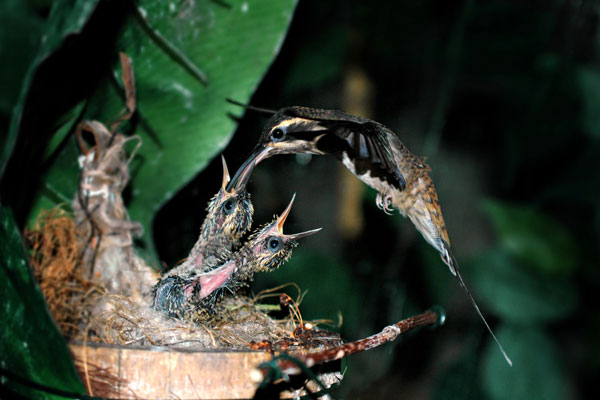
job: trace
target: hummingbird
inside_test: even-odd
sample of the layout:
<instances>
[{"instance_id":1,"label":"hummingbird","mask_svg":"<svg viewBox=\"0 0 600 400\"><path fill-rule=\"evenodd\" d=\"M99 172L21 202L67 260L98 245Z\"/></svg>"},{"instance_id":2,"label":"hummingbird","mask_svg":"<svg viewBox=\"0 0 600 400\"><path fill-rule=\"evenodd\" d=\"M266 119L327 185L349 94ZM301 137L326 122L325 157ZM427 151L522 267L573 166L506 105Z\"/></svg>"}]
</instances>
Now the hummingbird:
<instances>
[{"instance_id":1,"label":"hummingbird","mask_svg":"<svg viewBox=\"0 0 600 400\"><path fill-rule=\"evenodd\" d=\"M283 234L283 226L289 214L295 198L295 193L289 204L280 216L276 216L273 221L256 230L248 239L243 246L233 253L230 259L210 271L184 276L175 274L164 278L155 286L153 307L173 317L184 318L188 313L204 309L210 313L215 313L215 305L226 289L232 292L248 283L256 272L269 272L275 270L290 258L293 250L298 244L298 239L311 235L321 230L321 228L294 234Z\"/></svg>"},{"instance_id":2,"label":"hummingbird","mask_svg":"<svg viewBox=\"0 0 600 400\"><path fill-rule=\"evenodd\" d=\"M461 286L509 365L512 363L479 308L462 277L454 255L434 184L429 174L431 170L424 157L413 154L402 142L394 132L379 122L339 111L296 106L287 107L277 110L271 110L249 106L229 100L231 103L271 115L264 127L257 144L247 159L240 167L228 185L235 185L239 178L246 175L248 168L253 168L262 161L276 154L297 154L332 155L342 162L345 167L363 182L377 191L376 205L388 215L395 209L411 220L426 241L438 251L442 259Z\"/></svg>"}]
</instances>

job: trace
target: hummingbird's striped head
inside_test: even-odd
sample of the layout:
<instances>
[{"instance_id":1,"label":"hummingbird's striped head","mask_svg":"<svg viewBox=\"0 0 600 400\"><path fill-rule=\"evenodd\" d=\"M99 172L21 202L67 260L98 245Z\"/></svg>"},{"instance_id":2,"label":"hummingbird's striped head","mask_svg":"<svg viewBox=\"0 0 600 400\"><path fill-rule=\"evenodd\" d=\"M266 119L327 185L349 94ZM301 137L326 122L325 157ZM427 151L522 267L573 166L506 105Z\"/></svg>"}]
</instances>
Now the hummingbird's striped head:
<instances>
[{"instance_id":1,"label":"hummingbird's striped head","mask_svg":"<svg viewBox=\"0 0 600 400\"><path fill-rule=\"evenodd\" d=\"M201 230L201 235L209 236L216 234L223 234L227 237L238 241L251 227L254 209L246 188L250 175L254 167L254 163L251 163L238 178L236 183L230 188L227 187L230 182L230 178L227 166L224 157L222 157L223 169L223 174L222 187L211 200L207 209L207 216L204 224Z\"/></svg>"},{"instance_id":2,"label":"hummingbird's striped head","mask_svg":"<svg viewBox=\"0 0 600 400\"><path fill-rule=\"evenodd\" d=\"M276 112L267 120L257 144L250 155L238 170L229 185L234 185L241 176L246 173L251 164L256 165L262 161L274 155L281 154L296 154L300 153L321 155L325 153L318 148L317 143L328 131L318 118L312 118L311 115L319 116L328 110L313 109L305 107L294 106L283 108Z\"/></svg>"},{"instance_id":3,"label":"hummingbird's striped head","mask_svg":"<svg viewBox=\"0 0 600 400\"><path fill-rule=\"evenodd\" d=\"M321 110L295 106L296 107L287 107L280 110L267 121L260 136L257 148L262 146L255 159L257 163L270 156L276 154L293 154L298 153L319 154L323 154L317 147L317 141L326 133L327 129L318 118L312 118L308 115L318 115Z\"/></svg>"},{"instance_id":4,"label":"hummingbird's striped head","mask_svg":"<svg viewBox=\"0 0 600 400\"><path fill-rule=\"evenodd\" d=\"M290 258L293 249L298 245L297 240L303 237L311 235L321 230L321 228L295 234L283 234L283 226L289 214L295 198L295 193L290 203L281 215L250 236L245 246L249 251L248 257L252 271L248 273L273 271Z\"/></svg>"}]
</instances>

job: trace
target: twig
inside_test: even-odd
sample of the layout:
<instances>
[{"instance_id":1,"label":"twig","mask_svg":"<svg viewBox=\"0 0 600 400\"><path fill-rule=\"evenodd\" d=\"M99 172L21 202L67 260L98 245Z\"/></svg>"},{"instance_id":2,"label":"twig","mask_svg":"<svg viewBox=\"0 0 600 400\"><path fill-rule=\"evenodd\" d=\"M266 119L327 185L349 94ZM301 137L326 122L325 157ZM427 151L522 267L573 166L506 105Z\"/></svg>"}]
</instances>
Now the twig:
<instances>
[{"instance_id":1,"label":"twig","mask_svg":"<svg viewBox=\"0 0 600 400\"><path fill-rule=\"evenodd\" d=\"M290 375L300 374L303 370L299 362L304 366L310 368L318 364L340 359L346 356L356 353L372 349L386 343L394 340L400 335L413 328L435 324L439 321L443 323L443 314L438 314L431 309L421 314L407 318L395 324L387 326L379 333L357 341L345 344L318 352L309 354L291 353L292 359L286 356L275 360L279 369L283 374ZM260 375L256 375L257 380L261 381L266 378L270 374L272 367L271 363L260 364L257 371Z\"/></svg>"}]
</instances>

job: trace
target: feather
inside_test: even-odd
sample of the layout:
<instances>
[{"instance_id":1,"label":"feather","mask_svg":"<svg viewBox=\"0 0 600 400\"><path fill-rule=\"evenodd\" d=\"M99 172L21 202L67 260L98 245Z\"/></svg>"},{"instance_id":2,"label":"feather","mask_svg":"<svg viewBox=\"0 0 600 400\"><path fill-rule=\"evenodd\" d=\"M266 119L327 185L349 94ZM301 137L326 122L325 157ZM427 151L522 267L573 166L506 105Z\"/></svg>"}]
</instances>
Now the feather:
<instances>
[{"instance_id":1,"label":"feather","mask_svg":"<svg viewBox=\"0 0 600 400\"><path fill-rule=\"evenodd\" d=\"M441 255L442 259L449 267L452 272L456 277L460 285L466 294L477 313L482 320L487 329L499 348L507 363L512 367L512 360L508 356L503 347L495 335L473 297L466 285L459 270L458 264L454 256L450 246L447 242L443 241L443 251Z\"/></svg>"}]
</instances>

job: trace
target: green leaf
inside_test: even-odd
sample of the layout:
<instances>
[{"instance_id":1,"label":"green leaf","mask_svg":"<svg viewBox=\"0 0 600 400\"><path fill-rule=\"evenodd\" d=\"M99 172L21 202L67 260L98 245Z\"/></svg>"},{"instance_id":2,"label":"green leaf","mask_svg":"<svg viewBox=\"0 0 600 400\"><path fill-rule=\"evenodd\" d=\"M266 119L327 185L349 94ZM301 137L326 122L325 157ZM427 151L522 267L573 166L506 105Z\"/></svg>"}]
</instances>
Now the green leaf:
<instances>
[{"instance_id":1,"label":"green leaf","mask_svg":"<svg viewBox=\"0 0 600 400\"><path fill-rule=\"evenodd\" d=\"M556 400L567 398L568 387L562 360L558 356L558 348L549 336L540 328L516 325L506 325L497 330L497 336L513 361L513 368L507 365L494 343L490 340L485 350L483 358L484 365L483 388L491 399L533 400L537 399Z\"/></svg>"},{"instance_id":2,"label":"green leaf","mask_svg":"<svg viewBox=\"0 0 600 400\"><path fill-rule=\"evenodd\" d=\"M78 104L64 116L59 127L52 137L45 150L44 161L52 164L52 168L44 172L44 178L35 195L36 199L29 213L29 218L26 223L26 226L33 227L41 210L54 208L58 205L70 207L77 190L78 179L73 179L73 171L77 171L79 167L77 161L79 153L75 138L67 136L73 132L85 106L85 101ZM56 156L55 152L61 152L63 156L51 159Z\"/></svg>"},{"instance_id":3,"label":"green leaf","mask_svg":"<svg viewBox=\"0 0 600 400\"><path fill-rule=\"evenodd\" d=\"M46 148L44 156L44 161L47 161L54 153L58 148L66 139L69 133L72 133L75 129L85 105L85 102L82 101L67 113L59 124L59 128L56 130Z\"/></svg>"},{"instance_id":4,"label":"green leaf","mask_svg":"<svg viewBox=\"0 0 600 400\"><path fill-rule=\"evenodd\" d=\"M166 2L155 0L139 1L140 13L126 21L125 29L118 42L118 49L132 58L136 84L139 119L135 133L142 137L143 143L136 157L130 166L132 173L130 202L128 206L131 218L142 223L145 229L143 240L146 247L152 249L152 221L157 210L200 171L227 145L236 127L235 121L229 117L228 113L240 115L244 110L225 102L226 97L244 102L248 100L278 52L294 10L295 0L273 2L266 0L249 1L232 0L225 3L213 1L185 2ZM107 79L93 96L86 114L86 118L106 122L113 120L124 107L122 89ZM46 186L58 187L55 179L76 181L78 172L76 168L68 176L53 173L53 164L46 179ZM74 162L73 154L60 154L62 166ZM199 71L207 77L207 85L203 84L195 71ZM73 193L69 187L69 192L60 194L64 198L72 198ZM114 65L114 76L120 76L119 65Z\"/></svg>"},{"instance_id":5,"label":"green leaf","mask_svg":"<svg viewBox=\"0 0 600 400\"><path fill-rule=\"evenodd\" d=\"M2 311L0 315L0 364L1 368L28 380L54 388L79 393L85 392L72 363L70 355L65 343L47 309L42 295L34 281L30 272L19 232L10 211L0 204L0 297L2 301ZM2 376L2 383L30 398L52 398L50 396L13 383L10 377Z\"/></svg>"},{"instance_id":6,"label":"green leaf","mask_svg":"<svg viewBox=\"0 0 600 400\"><path fill-rule=\"evenodd\" d=\"M576 289L572 282L563 278L543 276L536 272L523 267L519 261L501 250L491 250L481 255L467 265L467 272L476 289L476 297L481 299L490 309L503 318L514 322L529 323L553 321L568 316L575 308L578 302Z\"/></svg>"},{"instance_id":7,"label":"green leaf","mask_svg":"<svg viewBox=\"0 0 600 400\"><path fill-rule=\"evenodd\" d=\"M500 246L530 266L545 274L560 274L569 273L579 266L580 253L576 241L567 229L548 216L528 206L523 206L488 200L483 205L483 209L488 215L498 236Z\"/></svg>"},{"instance_id":8,"label":"green leaf","mask_svg":"<svg viewBox=\"0 0 600 400\"><path fill-rule=\"evenodd\" d=\"M217 2L182 2L174 11L165 1L141 1L153 28L158 30L178 48L207 75L208 83L206 87L153 43L138 25L131 25L123 38L123 50L133 58L140 108L151 129L139 132L145 140L139 155L150 162L143 163L136 175L130 210L132 219L141 221L149 234L155 212L227 145L236 126L227 113L242 114L240 109L225 102L227 97L247 102L279 49L291 18L295 1L229 1L231 8L224 7Z\"/></svg>"},{"instance_id":9,"label":"green leaf","mask_svg":"<svg viewBox=\"0 0 600 400\"><path fill-rule=\"evenodd\" d=\"M71 136L68 140L61 153L61 157L56 158L50 169L45 172L44 179L35 194L36 200L32 206L26 226L33 227L41 210L54 208L58 205L65 205L70 206L76 194L78 181L77 176L73 177L73 171L78 171L78 167L77 158L79 153L75 138Z\"/></svg>"}]
</instances>

